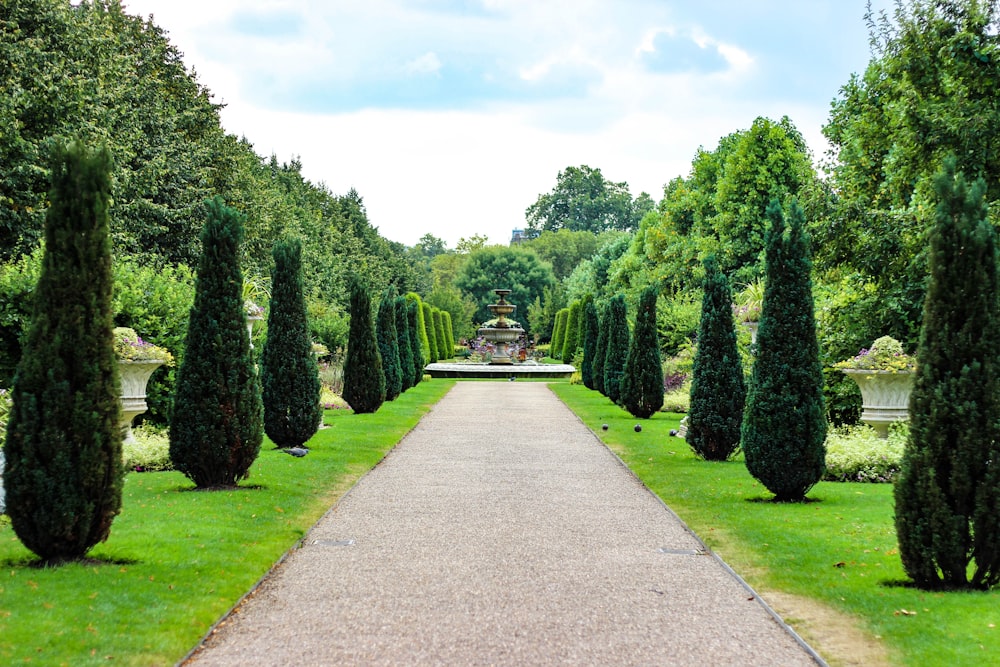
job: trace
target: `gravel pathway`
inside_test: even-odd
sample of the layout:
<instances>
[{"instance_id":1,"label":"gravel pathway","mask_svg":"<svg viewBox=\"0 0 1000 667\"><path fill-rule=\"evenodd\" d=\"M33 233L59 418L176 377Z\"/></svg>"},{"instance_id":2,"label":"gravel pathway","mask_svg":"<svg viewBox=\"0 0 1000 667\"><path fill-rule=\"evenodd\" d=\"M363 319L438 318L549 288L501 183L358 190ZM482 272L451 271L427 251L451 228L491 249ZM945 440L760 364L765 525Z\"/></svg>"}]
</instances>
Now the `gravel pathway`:
<instances>
[{"instance_id":1,"label":"gravel pathway","mask_svg":"<svg viewBox=\"0 0 1000 667\"><path fill-rule=\"evenodd\" d=\"M717 559L699 552L703 546L542 383L467 382L458 384L378 466L364 477L312 530L301 545L221 625L185 665L598 665L817 665L817 661Z\"/></svg>"}]
</instances>

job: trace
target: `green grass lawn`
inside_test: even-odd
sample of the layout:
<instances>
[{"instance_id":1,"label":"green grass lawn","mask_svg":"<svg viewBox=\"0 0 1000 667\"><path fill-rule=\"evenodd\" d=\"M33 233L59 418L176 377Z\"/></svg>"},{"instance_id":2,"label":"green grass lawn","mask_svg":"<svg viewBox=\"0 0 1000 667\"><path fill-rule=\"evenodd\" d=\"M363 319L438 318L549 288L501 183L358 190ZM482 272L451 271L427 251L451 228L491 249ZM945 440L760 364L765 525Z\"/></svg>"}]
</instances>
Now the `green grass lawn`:
<instances>
[{"instance_id":1,"label":"green grass lawn","mask_svg":"<svg viewBox=\"0 0 1000 667\"><path fill-rule=\"evenodd\" d=\"M417 422L421 416L455 384L450 380L434 380L415 387L371 415L354 415L346 410L326 411L327 428L322 430L308 443L312 450L306 458L291 458L266 441L248 479L235 491L195 492L191 483L177 472L130 473L126 480L122 514L115 520L109 540L89 552L94 562L44 569L31 566L33 556L20 544L7 521L0 528L0 664L86 665L90 664L173 665L195 646L214 623L231 608L361 475L374 466Z\"/></svg>"},{"instance_id":2,"label":"green grass lawn","mask_svg":"<svg viewBox=\"0 0 1000 667\"><path fill-rule=\"evenodd\" d=\"M697 459L683 439L668 434L677 427L681 416L662 412L647 420L637 420L599 394L579 385L552 383L552 389L592 430L722 558L768 600L805 600L805 605L773 603L784 616L832 664L870 664L880 653L897 665L979 665L1000 661L1000 592L925 592L907 586L898 555L893 520L891 485L821 482L807 495L812 502L801 504L769 503L770 493L749 475L742 460L715 464ZM875 648L875 654L863 654L857 636L827 637L831 618L848 619ZM640 434L632 430L635 423L643 425Z\"/></svg>"}]
</instances>

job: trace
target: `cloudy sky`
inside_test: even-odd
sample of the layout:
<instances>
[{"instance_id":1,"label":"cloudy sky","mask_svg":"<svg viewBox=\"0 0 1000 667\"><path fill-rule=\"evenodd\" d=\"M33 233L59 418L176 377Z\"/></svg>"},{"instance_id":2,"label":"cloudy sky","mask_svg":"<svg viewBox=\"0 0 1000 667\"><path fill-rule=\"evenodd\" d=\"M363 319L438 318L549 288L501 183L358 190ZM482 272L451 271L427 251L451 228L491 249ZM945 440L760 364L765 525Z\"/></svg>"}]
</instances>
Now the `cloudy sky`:
<instances>
[{"instance_id":1,"label":"cloudy sky","mask_svg":"<svg viewBox=\"0 0 1000 667\"><path fill-rule=\"evenodd\" d=\"M483 234L495 243L507 243L512 229L523 227L525 209L555 185L559 171L584 164L659 201L664 183L687 172L697 148L714 149L721 136L749 127L756 116L791 117L819 158L826 148L820 131L839 88L870 61L864 0L122 0L130 14L153 16L224 109L221 117L227 132L248 138L260 155L302 159L305 177L340 194L353 187L363 196L371 221L384 237L413 246L426 232L443 239L452 249L461 237ZM890 6L892 0L873 0L875 10Z\"/></svg>"}]
</instances>

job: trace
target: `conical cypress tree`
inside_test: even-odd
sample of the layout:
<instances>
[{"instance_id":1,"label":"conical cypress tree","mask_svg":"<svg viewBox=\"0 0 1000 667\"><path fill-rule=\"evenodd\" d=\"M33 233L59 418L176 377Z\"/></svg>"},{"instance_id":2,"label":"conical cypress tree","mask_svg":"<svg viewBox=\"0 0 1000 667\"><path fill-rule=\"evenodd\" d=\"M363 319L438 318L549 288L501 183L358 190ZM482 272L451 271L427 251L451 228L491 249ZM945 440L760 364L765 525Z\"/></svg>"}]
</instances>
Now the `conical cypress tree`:
<instances>
[{"instance_id":1,"label":"conical cypress tree","mask_svg":"<svg viewBox=\"0 0 1000 667\"><path fill-rule=\"evenodd\" d=\"M414 292L406 293L406 299L410 302L416 303L417 308L416 312L417 320L416 332L420 345L420 354L415 362L419 361L420 371L416 384L422 381L423 368L430 362L430 343L427 336L426 325L424 318L423 304L419 295Z\"/></svg>"},{"instance_id":2,"label":"conical cypress tree","mask_svg":"<svg viewBox=\"0 0 1000 667\"><path fill-rule=\"evenodd\" d=\"M773 200L766 211L771 224L765 235L765 267L766 281L757 343L758 351L753 371L741 433L747 468L780 501L801 501L825 471L825 439L827 428L822 390L823 382L816 332L810 272L811 263L803 213L796 201L790 204L788 229L778 200Z\"/></svg>"},{"instance_id":3,"label":"conical cypress tree","mask_svg":"<svg viewBox=\"0 0 1000 667\"><path fill-rule=\"evenodd\" d=\"M397 338L397 346L399 353L399 359L402 391L404 392L415 384L414 379L415 375L414 370L413 347L407 313L407 305L405 297L397 296L395 300L395 315Z\"/></svg>"},{"instance_id":4,"label":"conical cypress tree","mask_svg":"<svg viewBox=\"0 0 1000 667\"><path fill-rule=\"evenodd\" d=\"M438 361L444 361L453 357L453 352L449 352L447 339L444 326L442 314L440 309L432 308L432 314L435 331L435 336L438 347Z\"/></svg>"},{"instance_id":5,"label":"conical cypress tree","mask_svg":"<svg viewBox=\"0 0 1000 667\"><path fill-rule=\"evenodd\" d=\"M571 363L576 353L577 343L580 337L579 333L580 329L582 308L582 304L580 300L576 300L571 303L567 314L563 336L561 358L565 363Z\"/></svg>"},{"instance_id":6,"label":"conical cypress tree","mask_svg":"<svg viewBox=\"0 0 1000 667\"><path fill-rule=\"evenodd\" d=\"M949 158L935 178L934 187L938 202L931 234L929 263L930 277L924 307L915 384L910 400L910 431L899 477L895 486L895 516L900 556L906 572L920 588L959 587L989 588L1000 582L1000 366L996 237L984 198L986 185L981 179L969 186L961 174L955 175L955 158Z\"/></svg>"},{"instance_id":7,"label":"conical cypress tree","mask_svg":"<svg viewBox=\"0 0 1000 667\"><path fill-rule=\"evenodd\" d=\"M421 303L427 340L428 340L429 362L436 363L439 359L439 348L437 340L437 328L434 322L433 311L430 305L426 303Z\"/></svg>"},{"instance_id":8,"label":"conical cypress tree","mask_svg":"<svg viewBox=\"0 0 1000 667\"><path fill-rule=\"evenodd\" d=\"M591 300L586 303L584 314L584 351L581 369L582 381L588 389L595 390L594 375L594 359L597 347L599 335L599 320L595 303Z\"/></svg>"},{"instance_id":9,"label":"conical cypress tree","mask_svg":"<svg viewBox=\"0 0 1000 667\"><path fill-rule=\"evenodd\" d=\"M55 149L51 166L50 206L45 217L45 248L41 273L35 290L32 319L15 376L5 448L6 509L16 534L27 548L49 563L80 558L94 545L108 538L113 519L121 508L123 476L119 419L119 389L112 331L112 282L108 211L111 200L111 157L105 148L90 152L77 142Z\"/></svg>"},{"instance_id":10,"label":"conical cypress tree","mask_svg":"<svg viewBox=\"0 0 1000 667\"><path fill-rule=\"evenodd\" d=\"M604 381L605 395L616 404L621 403L621 384L630 342L625 299L623 295L618 295L611 300L609 304L607 342L604 363Z\"/></svg>"},{"instance_id":11,"label":"conical cypress tree","mask_svg":"<svg viewBox=\"0 0 1000 667\"><path fill-rule=\"evenodd\" d=\"M244 234L243 216L216 197L206 202L207 219L201 237L203 248L196 281L194 304L190 312L184 359L177 373L173 414L170 425L170 455L175 467L201 488L231 487L248 476L250 467L258 455L263 437L263 410L259 380L251 350L242 294L243 278L239 263L240 249Z\"/></svg>"},{"instance_id":12,"label":"conical cypress tree","mask_svg":"<svg viewBox=\"0 0 1000 667\"><path fill-rule=\"evenodd\" d=\"M371 313L372 307L370 294L357 277L351 279L350 294L350 321L348 345L344 367L344 381L343 398L356 413L374 413L383 403L386 396L385 378Z\"/></svg>"},{"instance_id":13,"label":"conical cypress tree","mask_svg":"<svg viewBox=\"0 0 1000 667\"><path fill-rule=\"evenodd\" d=\"M686 440L696 454L705 460L725 461L739 449L740 433L746 394L743 370L738 351L732 309L732 292L725 276L721 271L713 254L704 261L705 275L697 351L694 361Z\"/></svg>"},{"instance_id":14,"label":"conical cypress tree","mask_svg":"<svg viewBox=\"0 0 1000 667\"><path fill-rule=\"evenodd\" d=\"M315 356L312 352L302 278L301 243L297 240L277 241L272 252L274 263L267 335L262 354L261 377L264 429L269 438L280 448L300 447L316 433L322 414L320 399L321 388Z\"/></svg>"},{"instance_id":15,"label":"conical cypress tree","mask_svg":"<svg viewBox=\"0 0 1000 667\"><path fill-rule=\"evenodd\" d=\"M410 300L408 296L406 299L407 317L413 362L412 386L418 386L423 380L425 364L422 354L422 346L420 332L420 314L422 310L418 301Z\"/></svg>"},{"instance_id":16,"label":"conical cypress tree","mask_svg":"<svg viewBox=\"0 0 1000 667\"><path fill-rule=\"evenodd\" d=\"M656 324L656 307L659 290L654 286L649 286L641 292L635 327L628 350L621 382L621 403L631 415L641 418L648 418L657 412L663 405L664 397L663 374Z\"/></svg>"},{"instance_id":17,"label":"conical cypress tree","mask_svg":"<svg viewBox=\"0 0 1000 667\"><path fill-rule=\"evenodd\" d=\"M592 370L594 389L606 396L604 377L605 360L607 351L607 334L609 322L610 303L606 303L598 310L598 335L594 352L593 370Z\"/></svg>"},{"instance_id":18,"label":"conical cypress tree","mask_svg":"<svg viewBox=\"0 0 1000 667\"><path fill-rule=\"evenodd\" d=\"M549 356L555 359L562 359L562 350L565 337L565 332L569 308L563 308L556 313L552 337L550 343L550 352Z\"/></svg>"},{"instance_id":19,"label":"conical cypress tree","mask_svg":"<svg viewBox=\"0 0 1000 667\"><path fill-rule=\"evenodd\" d=\"M395 287L391 285L384 293L380 303L376 324L376 336L379 350L382 360L382 366L385 379L385 400L392 401L402 393L402 370L400 364L400 360L396 327L395 302L397 294Z\"/></svg>"},{"instance_id":20,"label":"conical cypress tree","mask_svg":"<svg viewBox=\"0 0 1000 667\"><path fill-rule=\"evenodd\" d=\"M455 343L453 325L450 311L445 310L441 310L442 322L446 339L446 347L448 354L446 358L451 359L455 356Z\"/></svg>"}]
</instances>

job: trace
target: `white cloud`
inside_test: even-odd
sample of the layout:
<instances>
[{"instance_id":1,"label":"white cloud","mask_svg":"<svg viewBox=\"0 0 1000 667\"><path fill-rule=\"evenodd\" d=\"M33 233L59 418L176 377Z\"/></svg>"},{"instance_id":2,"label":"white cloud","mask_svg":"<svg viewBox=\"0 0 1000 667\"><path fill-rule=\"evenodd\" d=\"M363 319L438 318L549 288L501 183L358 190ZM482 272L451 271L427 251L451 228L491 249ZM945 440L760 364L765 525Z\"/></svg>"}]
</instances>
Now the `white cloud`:
<instances>
[{"instance_id":1,"label":"white cloud","mask_svg":"<svg viewBox=\"0 0 1000 667\"><path fill-rule=\"evenodd\" d=\"M524 226L524 209L554 186L558 171L583 163L658 199L667 180L687 173L697 147L714 148L721 136L749 127L755 117L789 115L819 155L823 149L819 128L826 119L829 103L852 70L829 72L823 50L857 49L855 72L867 59L862 0L816 0L816 25L806 25L810 12L795 0L772 1L767 14L740 3L694 5L676 0L484 0L473 2L378 0L214 0L126 0L128 12L153 14L204 82L227 107L221 112L226 131L247 137L262 155L276 154L283 162L300 155L306 177L341 193L354 186L364 198L372 223L388 238L413 245L425 232L441 237L453 248L458 238L485 233L496 243L506 243L511 229ZM707 72L653 71L643 59L657 52L657 36L687 40L696 55L715 55L723 66ZM774 73L775 63L805 71L820 92L819 99L808 99ZM790 30L813 30L812 51L783 53L783 34ZM411 98L393 95L403 79L412 80ZM268 17L285 17L272 35L266 30ZM788 5L795 24L780 25Z\"/></svg>"}]
</instances>

